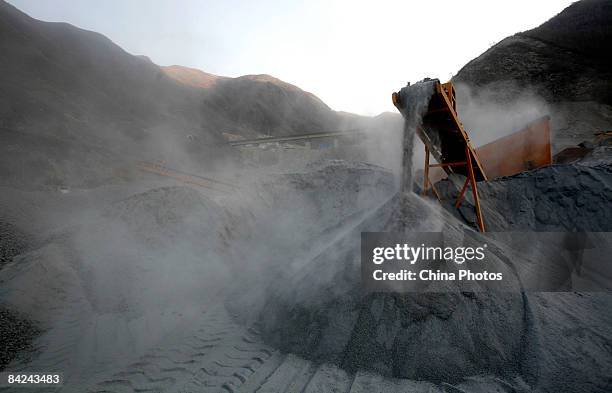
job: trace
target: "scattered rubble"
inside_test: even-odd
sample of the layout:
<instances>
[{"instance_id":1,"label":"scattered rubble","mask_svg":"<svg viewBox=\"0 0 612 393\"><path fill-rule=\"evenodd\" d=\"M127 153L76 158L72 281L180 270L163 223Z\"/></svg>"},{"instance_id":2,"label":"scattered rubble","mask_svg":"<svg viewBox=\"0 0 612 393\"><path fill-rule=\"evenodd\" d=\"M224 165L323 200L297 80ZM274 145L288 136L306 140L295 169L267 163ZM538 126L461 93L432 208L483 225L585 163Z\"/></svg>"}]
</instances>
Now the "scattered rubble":
<instances>
[{"instance_id":1,"label":"scattered rubble","mask_svg":"<svg viewBox=\"0 0 612 393\"><path fill-rule=\"evenodd\" d=\"M32 342L33 338L39 335L40 331L36 326L26 319L9 309L5 308L0 303L0 372L17 356L32 349Z\"/></svg>"}]
</instances>

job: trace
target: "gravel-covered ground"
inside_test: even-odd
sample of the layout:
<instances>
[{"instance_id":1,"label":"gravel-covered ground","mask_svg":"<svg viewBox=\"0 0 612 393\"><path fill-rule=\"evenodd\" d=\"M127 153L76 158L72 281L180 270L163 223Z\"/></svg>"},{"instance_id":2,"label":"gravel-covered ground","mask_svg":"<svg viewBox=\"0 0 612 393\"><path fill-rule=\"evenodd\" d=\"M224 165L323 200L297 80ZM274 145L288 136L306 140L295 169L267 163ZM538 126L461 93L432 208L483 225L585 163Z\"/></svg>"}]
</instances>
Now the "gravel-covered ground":
<instances>
[{"instance_id":1,"label":"gravel-covered ground","mask_svg":"<svg viewBox=\"0 0 612 393\"><path fill-rule=\"evenodd\" d=\"M0 269L15 256L23 252L26 248L29 242L28 236L26 235L14 225L0 220Z\"/></svg>"},{"instance_id":2,"label":"gravel-covered ground","mask_svg":"<svg viewBox=\"0 0 612 393\"><path fill-rule=\"evenodd\" d=\"M0 305L0 370L3 370L20 352L27 351L32 348L31 345L33 338L37 336L40 332L38 328L31 322L6 308Z\"/></svg>"},{"instance_id":3,"label":"gravel-covered ground","mask_svg":"<svg viewBox=\"0 0 612 393\"><path fill-rule=\"evenodd\" d=\"M479 183L478 187L485 223L489 231L572 231L608 232L612 229L612 165L609 161L612 154L608 154L606 159L600 156L594 157L589 156L577 163L556 165L518 174L514 176L501 178L485 183ZM470 192L466 197L470 202L462 204L460 210L454 209L454 203L459 192L457 185L446 179L435 184L441 194L443 206L452 214L471 223L476 221Z\"/></svg>"},{"instance_id":4,"label":"gravel-covered ground","mask_svg":"<svg viewBox=\"0 0 612 393\"><path fill-rule=\"evenodd\" d=\"M9 364L9 369L63 371L68 382L62 391L121 391L170 391L255 391L264 387L277 391L325 392L335 388L350 392L371 391L367 386L388 386L380 391L444 391L459 386L466 392L502 389L556 391L581 391L578 385L588 379L595 391L606 385L602 370L612 364L611 357L605 351L610 342L609 297L597 295L551 294L518 296L449 294L433 296L361 296L350 253L358 249L358 233L363 230L447 230L461 234L468 228L437 204L412 194L402 199L388 199L396 190L389 172L370 166L334 160L297 172L243 181L240 192L225 195L172 183L71 191L67 194L3 189L0 204L12 202L15 225L41 233L43 239L0 270L0 296L7 305L41 324L42 334L34 337L30 324L5 312L2 336L14 339L2 348L24 349L32 339L33 359ZM606 195L605 182L589 182L597 195ZM558 182L540 182L550 188Z\"/></svg>"},{"instance_id":5,"label":"gravel-covered ground","mask_svg":"<svg viewBox=\"0 0 612 393\"><path fill-rule=\"evenodd\" d=\"M40 333L34 324L10 309L0 304L0 370L4 369L5 366L16 357L19 352L27 350L31 347L31 340ZM23 232L13 225L6 222L0 221L0 269L17 255L23 252L27 247L29 242L28 237Z\"/></svg>"}]
</instances>

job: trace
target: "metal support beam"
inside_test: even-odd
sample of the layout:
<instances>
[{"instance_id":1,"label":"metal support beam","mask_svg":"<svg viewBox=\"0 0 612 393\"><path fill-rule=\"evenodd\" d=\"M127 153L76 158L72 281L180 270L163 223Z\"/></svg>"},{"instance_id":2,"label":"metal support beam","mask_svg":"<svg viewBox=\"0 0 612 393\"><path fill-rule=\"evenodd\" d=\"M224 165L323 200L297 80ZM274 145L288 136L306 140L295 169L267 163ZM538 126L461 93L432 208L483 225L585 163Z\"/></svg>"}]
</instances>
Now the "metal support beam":
<instances>
[{"instance_id":1,"label":"metal support beam","mask_svg":"<svg viewBox=\"0 0 612 393\"><path fill-rule=\"evenodd\" d=\"M460 162L445 163L437 164L433 164L429 166L431 167L444 167L461 166L465 166L467 163L464 161Z\"/></svg>"},{"instance_id":2,"label":"metal support beam","mask_svg":"<svg viewBox=\"0 0 612 393\"><path fill-rule=\"evenodd\" d=\"M455 208L459 208L463 200L465 193L470 182L470 179L466 177L466 179L462 188L458 196L455 204Z\"/></svg>"},{"instance_id":3,"label":"metal support beam","mask_svg":"<svg viewBox=\"0 0 612 393\"><path fill-rule=\"evenodd\" d=\"M424 175L424 182L423 187L422 194L424 197L427 193L427 192L429 185L429 170L430 164L429 166L430 153L429 149L426 144L425 146L425 154Z\"/></svg>"},{"instance_id":4,"label":"metal support beam","mask_svg":"<svg viewBox=\"0 0 612 393\"><path fill-rule=\"evenodd\" d=\"M485 232L485 228L481 210L480 205L479 197L477 189L476 182L474 174L474 169L472 163L470 147L466 144L465 148L467 163L469 178L471 185L474 202L477 220L477 224L481 232Z\"/></svg>"},{"instance_id":5,"label":"metal support beam","mask_svg":"<svg viewBox=\"0 0 612 393\"><path fill-rule=\"evenodd\" d=\"M435 164L431 165L429 164L430 160L430 152L427 146L425 144L425 154L424 177L424 184L422 194L424 196L426 195L430 186L433 193L440 202L441 200L440 196L434 184L430 181L429 176L429 168L437 165Z\"/></svg>"}]
</instances>

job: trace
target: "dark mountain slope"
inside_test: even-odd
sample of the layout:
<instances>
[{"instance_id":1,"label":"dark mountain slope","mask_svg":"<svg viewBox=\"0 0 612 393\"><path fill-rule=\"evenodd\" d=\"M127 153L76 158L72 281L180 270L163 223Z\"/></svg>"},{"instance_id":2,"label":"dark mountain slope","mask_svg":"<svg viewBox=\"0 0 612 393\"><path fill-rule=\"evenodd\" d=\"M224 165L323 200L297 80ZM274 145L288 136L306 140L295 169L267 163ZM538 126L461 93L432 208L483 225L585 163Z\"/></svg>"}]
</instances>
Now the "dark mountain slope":
<instances>
[{"instance_id":1,"label":"dark mountain slope","mask_svg":"<svg viewBox=\"0 0 612 393\"><path fill-rule=\"evenodd\" d=\"M225 77L207 73L198 69L191 68L178 65L173 65L171 66L164 66L160 68L170 77L184 84L204 88L209 88L215 85L218 79L224 79Z\"/></svg>"},{"instance_id":2,"label":"dark mountain slope","mask_svg":"<svg viewBox=\"0 0 612 393\"><path fill-rule=\"evenodd\" d=\"M3 151L0 163L3 169L3 184L25 183L39 183L37 179L48 185L70 184L75 185L92 185L112 177L112 168L139 159L165 158L168 154L158 147L165 142L181 145L188 134L199 134L209 143L222 142L221 138L210 130L210 115L201 104L203 99L201 92L185 87L167 77L157 66L143 58L130 55L101 35L76 28L67 24L40 22L24 14L5 2L0 1L0 88L0 135ZM202 157L193 157L204 161L208 152L202 151Z\"/></svg>"},{"instance_id":3,"label":"dark mountain slope","mask_svg":"<svg viewBox=\"0 0 612 393\"><path fill-rule=\"evenodd\" d=\"M550 103L557 148L574 144L592 137L593 132L612 128L612 65L611 56L607 48L612 39L612 2L605 0L584 0L573 4L538 28L506 38L461 69L454 79L458 83L465 83L477 94L484 91L501 104L518 98L526 92L534 93Z\"/></svg>"},{"instance_id":4,"label":"dark mountain slope","mask_svg":"<svg viewBox=\"0 0 612 393\"><path fill-rule=\"evenodd\" d=\"M167 121L174 123L175 111L185 107L193 107L195 95L169 79L153 64L140 57L131 56L102 35L79 29L64 23L47 23L34 20L6 3L0 1L0 43L3 54L1 61L1 82L4 93L2 111L3 127L11 128L36 119L62 123L83 122L98 126L101 119L106 129L92 134L100 138L105 138L114 133L138 139L146 128ZM38 132L47 132L54 136L76 136L84 134L70 127L62 127L61 134L51 128ZM193 116L185 121L193 124L199 116ZM134 122L128 126L120 124L126 121ZM56 118L61 113L64 119Z\"/></svg>"},{"instance_id":5,"label":"dark mountain slope","mask_svg":"<svg viewBox=\"0 0 612 393\"><path fill-rule=\"evenodd\" d=\"M357 127L371 126L372 119L331 110L325 103L313 94L302 90L298 87L268 75L247 75L235 78L222 77L191 68L179 66L160 67L169 76L187 85L199 87L207 90L207 104L219 115L235 121L235 129L229 130L231 133L254 136L253 131L259 134L272 135L288 135L294 133L302 133L328 131Z\"/></svg>"},{"instance_id":6,"label":"dark mountain slope","mask_svg":"<svg viewBox=\"0 0 612 393\"><path fill-rule=\"evenodd\" d=\"M372 122L365 118L334 112L315 96L296 87L268 76L248 76L237 78L212 78L216 82L207 88L177 80L145 57L131 55L100 34L80 29L65 23L51 23L35 20L4 1L0 0L0 143L2 150L0 164L3 174L0 185L93 185L113 180L117 167L130 168L136 160L163 160L187 167L217 163L220 158L236 157L234 151L225 146L224 131L251 137L263 134L277 135L349 128L360 122Z\"/></svg>"},{"instance_id":7,"label":"dark mountain slope","mask_svg":"<svg viewBox=\"0 0 612 393\"><path fill-rule=\"evenodd\" d=\"M582 54L587 57L597 59L608 63L612 62L612 53L607 49L612 39L612 3L608 0L584 0L575 3L568 7L561 13L535 29L522 33L522 35L538 39L569 50Z\"/></svg>"},{"instance_id":8,"label":"dark mountain slope","mask_svg":"<svg viewBox=\"0 0 612 393\"><path fill-rule=\"evenodd\" d=\"M211 105L216 111L224 116L235 120L240 131L251 129L253 124L257 125L258 130L268 135L286 135L294 133L302 133L337 130L342 127L347 128L350 124L343 124L344 117L340 114L331 110L328 106L315 96L289 84L267 75L250 75L237 78L219 80L211 90Z\"/></svg>"}]
</instances>

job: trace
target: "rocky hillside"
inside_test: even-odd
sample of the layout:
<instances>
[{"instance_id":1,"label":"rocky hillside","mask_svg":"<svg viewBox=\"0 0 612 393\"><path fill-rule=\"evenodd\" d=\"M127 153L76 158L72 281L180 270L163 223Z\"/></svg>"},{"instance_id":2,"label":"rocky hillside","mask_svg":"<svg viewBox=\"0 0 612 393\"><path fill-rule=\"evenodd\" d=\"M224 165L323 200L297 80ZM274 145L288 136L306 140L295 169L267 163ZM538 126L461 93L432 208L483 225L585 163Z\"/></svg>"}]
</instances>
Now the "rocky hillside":
<instances>
[{"instance_id":1,"label":"rocky hillside","mask_svg":"<svg viewBox=\"0 0 612 393\"><path fill-rule=\"evenodd\" d=\"M170 77L186 85L206 89L207 104L214 109L218 115L235 121L232 131L237 134L255 136L259 134L272 135L286 135L294 133L326 131L346 128L357 123L366 122L366 119L332 111L326 104L313 94L302 90L298 87L268 75L247 75L235 78L219 76L196 69L176 65L160 68Z\"/></svg>"},{"instance_id":2,"label":"rocky hillside","mask_svg":"<svg viewBox=\"0 0 612 393\"><path fill-rule=\"evenodd\" d=\"M212 74L197 69L176 65L164 66L160 68L170 77L184 84L204 88L210 88L214 86L219 79L227 79L224 77Z\"/></svg>"},{"instance_id":3,"label":"rocky hillside","mask_svg":"<svg viewBox=\"0 0 612 393\"><path fill-rule=\"evenodd\" d=\"M0 184L26 186L32 184L55 187L63 185L90 186L110 181L136 160L164 160L186 167L213 163L233 156L233 152L224 146L223 132L250 137L266 134L279 135L351 128L373 120L333 111L318 98L292 85L266 75L253 75L236 78L225 78L182 67L159 67L144 56L131 55L100 34L80 29L65 23L51 23L35 20L4 1L0 0L0 118L0 166L4 175Z\"/></svg>"},{"instance_id":4,"label":"rocky hillside","mask_svg":"<svg viewBox=\"0 0 612 393\"><path fill-rule=\"evenodd\" d=\"M244 134L253 129L260 133L268 135L285 135L295 133L304 133L351 128L352 119L341 114L333 111L322 101L314 95L268 75L248 75L236 78L230 78L219 80L211 90L210 105L221 115L230 119L234 119L239 134Z\"/></svg>"},{"instance_id":5,"label":"rocky hillside","mask_svg":"<svg viewBox=\"0 0 612 393\"><path fill-rule=\"evenodd\" d=\"M475 93L481 92L501 103L518 99L525 94L534 94L544 99L550 107L555 135L555 147L559 149L592 138L593 132L612 129L612 57L605 48L612 39L612 2L605 0L583 0L573 4L551 19L537 28L506 38L469 63L459 71L454 80L458 83L467 84Z\"/></svg>"}]
</instances>

